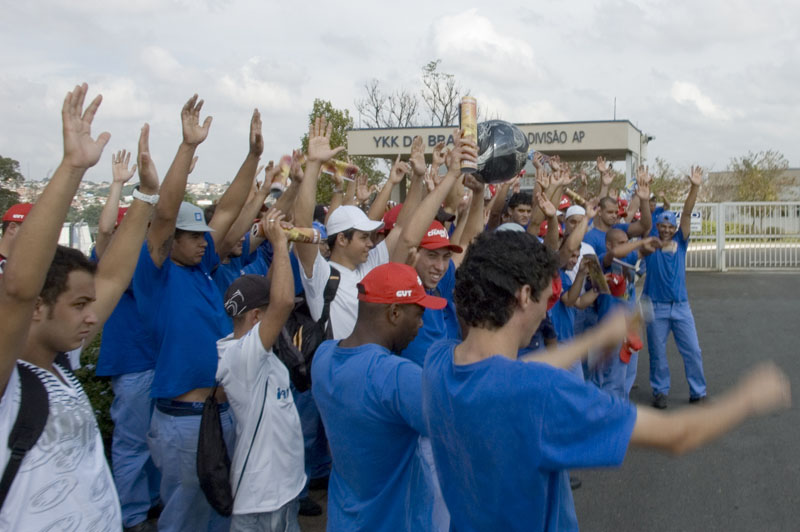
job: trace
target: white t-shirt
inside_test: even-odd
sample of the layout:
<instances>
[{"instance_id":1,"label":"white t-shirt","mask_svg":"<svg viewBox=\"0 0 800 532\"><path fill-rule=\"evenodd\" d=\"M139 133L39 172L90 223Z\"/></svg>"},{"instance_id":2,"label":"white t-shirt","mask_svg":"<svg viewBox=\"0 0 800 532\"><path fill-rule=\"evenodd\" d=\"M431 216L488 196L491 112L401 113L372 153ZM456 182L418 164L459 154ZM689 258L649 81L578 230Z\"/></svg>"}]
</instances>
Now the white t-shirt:
<instances>
[{"instance_id":1,"label":"white t-shirt","mask_svg":"<svg viewBox=\"0 0 800 532\"><path fill-rule=\"evenodd\" d=\"M235 340L232 334L217 342L219 361L216 376L222 383L236 420L236 443L231 466L231 484L235 494L234 514L245 514L275 511L298 496L305 484L303 436L299 417L290 388L289 372L272 351L263 348L257 325L241 338ZM236 490L246 458L247 464L241 484Z\"/></svg>"},{"instance_id":2,"label":"white t-shirt","mask_svg":"<svg viewBox=\"0 0 800 532\"><path fill-rule=\"evenodd\" d=\"M332 329L334 339L342 339L350 335L354 328L357 319L358 305L358 295L357 284L375 267L389 262L389 254L385 242L383 241L370 250L366 261L353 270L332 261L328 262L318 253L315 260L311 278L306 277L305 270L301 267L301 278L312 319L318 320L321 316L324 302L324 290L330 275L330 266L335 267L340 273L340 280L336 294L330 305L330 313Z\"/></svg>"},{"instance_id":3,"label":"white t-shirt","mask_svg":"<svg viewBox=\"0 0 800 532\"><path fill-rule=\"evenodd\" d=\"M588 255L595 255L596 253L593 247L589 244L585 242L581 242L579 253L579 258L574 267L570 270L565 272L572 282L574 282L578 272L583 256Z\"/></svg>"},{"instance_id":4,"label":"white t-shirt","mask_svg":"<svg viewBox=\"0 0 800 532\"><path fill-rule=\"evenodd\" d=\"M56 367L66 384L50 372L26 362L22 362L39 376L48 393L49 413L45 428L34 447L27 453L15 478L0 515L0 530L21 530L118 531L122 528L120 503L105 456L102 441L90 402L77 379ZM4 469L10 457L10 451L7 446L8 437L18 413L21 394L20 378L16 365L0 402L0 467Z\"/></svg>"}]
</instances>

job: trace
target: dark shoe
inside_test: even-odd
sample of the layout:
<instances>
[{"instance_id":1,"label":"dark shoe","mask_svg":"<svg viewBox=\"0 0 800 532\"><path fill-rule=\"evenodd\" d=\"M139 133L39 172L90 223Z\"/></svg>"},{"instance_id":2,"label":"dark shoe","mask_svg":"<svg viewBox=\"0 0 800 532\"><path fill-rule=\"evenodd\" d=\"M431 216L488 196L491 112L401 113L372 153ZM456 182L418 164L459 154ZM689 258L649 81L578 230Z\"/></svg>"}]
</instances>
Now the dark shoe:
<instances>
[{"instance_id":1,"label":"dark shoe","mask_svg":"<svg viewBox=\"0 0 800 532\"><path fill-rule=\"evenodd\" d=\"M571 476L569 478L571 490L575 490L581 487L582 486L582 482L579 478Z\"/></svg>"},{"instance_id":2,"label":"dark shoe","mask_svg":"<svg viewBox=\"0 0 800 532\"><path fill-rule=\"evenodd\" d=\"M653 407L659 409L667 409L667 395L663 394L656 394L653 399L652 404Z\"/></svg>"},{"instance_id":3,"label":"dark shoe","mask_svg":"<svg viewBox=\"0 0 800 532\"><path fill-rule=\"evenodd\" d=\"M695 404L700 405L705 403L707 399L707 396L703 396L699 397L690 397L690 401L689 399L690 404Z\"/></svg>"},{"instance_id":4,"label":"dark shoe","mask_svg":"<svg viewBox=\"0 0 800 532\"><path fill-rule=\"evenodd\" d=\"M314 501L308 497L303 498L299 499L299 509L298 514L304 516L318 516L322 514L322 510L321 506Z\"/></svg>"},{"instance_id":5,"label":"dark shoe","mask_svg":"<svg viewBox=\"0 0 800 532\"><path fill-rule=\"evenodd\" d=\"M147 520L130 527L124 527L122 532L157 532L157 524L153 521Z\"/></svg>"},{"instance_id":6,"label":"dark shoe","mask_svg":"<svg viewBox=\"0 0 800 532\"><path fill-rule=\"evenodd\" d=\"M314 491L323 490L327 490L329 481L329 474L323 477L313 478L309 480L309 490Z\"/></svg>"}]
</instances>

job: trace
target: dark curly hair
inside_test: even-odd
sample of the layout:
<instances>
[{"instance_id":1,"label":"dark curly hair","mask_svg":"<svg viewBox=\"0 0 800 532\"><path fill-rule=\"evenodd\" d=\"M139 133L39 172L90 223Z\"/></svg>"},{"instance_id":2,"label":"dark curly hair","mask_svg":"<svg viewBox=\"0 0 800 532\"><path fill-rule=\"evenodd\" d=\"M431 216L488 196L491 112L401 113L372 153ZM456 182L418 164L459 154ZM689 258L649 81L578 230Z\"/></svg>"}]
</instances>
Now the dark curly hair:
<instances>
[{"instance_id":1,"label":"dark curly hair","mask_svg":"<svg viewBox=\"0 0 800 532\"><path fill-rule=\"evenodd\" d=\"M513 231L498 231L482 234L471 244L463 261L456 273L454 300L459 318L471 326L485 328L492 330L503 326L509 321L515 309L517 292L523 285L530 285L533 299L539 301L542 292L551 282L557 271L557 262L555 254L549 250L531 234Z\"/></svg>"},{"instance_id":2,"label":"dark curly hair","mask_svg":"<svg viewBox=\"0 0 800 532\"><path fill-rule=\"evenodd\" d=\"M532 196L530 192L522 191L512 194L508 201L507 208L511 210L520 205L532 205Z\"/></svg>"},{"instance_id":3,"label":"dark curly hair","mask_svg":"<svg viewBox=\"0 0 800 532\"><path fill-rule=\"evenodd\" d=\"M73 271L82 270L94 275L96 271L96 264L92 262L79 250L62 246L58 246L53 260L48 270L45 282L40 295L44 303L48 305L53 305L61 294L67 290L67 285L69 274Z\"/></svg>"}]
</instances>

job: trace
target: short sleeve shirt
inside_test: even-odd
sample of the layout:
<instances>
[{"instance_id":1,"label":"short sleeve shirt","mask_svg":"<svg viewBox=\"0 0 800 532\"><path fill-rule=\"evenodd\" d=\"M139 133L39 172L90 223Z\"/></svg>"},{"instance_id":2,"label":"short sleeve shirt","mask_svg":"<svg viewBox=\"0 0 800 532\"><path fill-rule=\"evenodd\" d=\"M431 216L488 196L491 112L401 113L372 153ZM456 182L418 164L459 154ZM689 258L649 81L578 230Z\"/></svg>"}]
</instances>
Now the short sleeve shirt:
<instances>
[{"instance_id":1,"label":"short sleeve shirt","mask_svg":"<svg viewBox=\"0 0 800 532\"><path fill-rule=\"evenodd\" d=\"M684 237L680 227L676 232L669 246L663 246L645 258L647 273L643 291L652 301L668 303L675 302L688 302L688 294L685 281L686 273L686 267L685 262L689 239Z\"/></svg>"}]
</instances>

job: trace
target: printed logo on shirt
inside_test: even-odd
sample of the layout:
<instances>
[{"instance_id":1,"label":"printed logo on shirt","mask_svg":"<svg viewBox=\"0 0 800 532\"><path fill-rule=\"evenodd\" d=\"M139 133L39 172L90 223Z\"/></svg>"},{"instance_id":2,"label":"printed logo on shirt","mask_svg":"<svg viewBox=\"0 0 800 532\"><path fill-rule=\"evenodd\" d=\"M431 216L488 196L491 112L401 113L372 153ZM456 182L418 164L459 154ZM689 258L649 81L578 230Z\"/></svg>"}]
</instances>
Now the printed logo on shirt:
<instances>
[{"instance_id":1,"label":"printed logo on shirt","mask_svg":"<svg viewBox=\"0 0 800 532\"><path fill-rule=\"evenodd\" d=\"M277 392L277 399L280 400L285 400L289 398L289 394L290 392L289 388L281 389L283 388L278 387Z\"/></svg>"}]
</instances>

